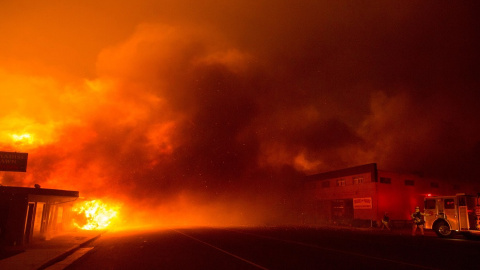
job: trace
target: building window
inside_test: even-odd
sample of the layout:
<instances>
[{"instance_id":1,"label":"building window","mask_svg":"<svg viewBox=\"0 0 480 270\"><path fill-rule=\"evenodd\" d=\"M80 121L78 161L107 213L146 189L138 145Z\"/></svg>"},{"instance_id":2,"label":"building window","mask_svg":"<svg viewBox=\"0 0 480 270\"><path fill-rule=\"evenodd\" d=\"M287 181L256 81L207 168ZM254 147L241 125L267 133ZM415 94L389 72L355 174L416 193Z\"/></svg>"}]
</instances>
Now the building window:
<instances>
[{"instance_id":1,"label":"building window","mask_svg":"<svg viewBox=\"0 0 480 270\"><path fill-rule=\"evenodd\" d=\"M391 178L380 177L380 183L391 184Z\"/></svg>"},{"instance_id":2,"label":"building window","mask_svg":"<svg viewBox=\"0 0 480 270\"><path fill-rule=\"evenodd\" d=\"M316 187L316 182L308 182L306 185L307 189L315 189Z\"/></svg>"},{"instance_id":3,"label":"building window","mask_svg":"<svg viewBox=\"0 0 480 270\"><path fill-rule=\"evenodd\" d=\"M434 188L438 188L439 186L439 184L435 182L431 182L431 187Z\"/></svg>"},{"instance_id":4,"label":"building window","mask_svg":"<svg viewBox=\"0 0 480 270\"><path fill-rule=\"evenodd\" d=\"M354 177L353 180L353 184L362 184L364 180L364 178L362 177Z\"/></svg>"},{"instance_id":5,"label":"building window","mask_svg":"<svg viewBox=\"0 0 480 270\"><path fill-rule=\"evenodd\" d=\"M328 181L323 181L321 185L323 187L321 188L326 188L330 187L330 181L326 180Z\"/></svg>"},{"instance_id":6,"label":"building window","mask_svg":"<svg viewBox=\"0 0 480 270\"><path fill-rule=\"evenodd\" d=\"M405 180L405 185L408 186L414 186L414 180Z\"/></svg>"},{"instance_id":7,"label":"building window","mask_svg":"<svg viewBox=\"0 0 480 270\"><path fill-rule=\"evenodd\" d=\"M345 186L346 185L345 180L346 179L341 178L343 179L338 179L336 182L337 186Z\"/></svg>"}]
</instances>

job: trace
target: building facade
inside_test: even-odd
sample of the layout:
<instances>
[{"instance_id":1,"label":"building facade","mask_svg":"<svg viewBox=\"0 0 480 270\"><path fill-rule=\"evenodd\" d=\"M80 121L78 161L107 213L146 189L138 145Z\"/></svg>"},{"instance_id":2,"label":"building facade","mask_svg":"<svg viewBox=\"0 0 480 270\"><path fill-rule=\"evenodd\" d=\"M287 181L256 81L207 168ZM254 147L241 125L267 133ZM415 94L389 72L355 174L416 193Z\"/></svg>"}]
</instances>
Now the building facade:
<instances>
[{"instance_id":1,"label":"building facade","mask_svg":"<svg viewBox=\"0 0 480 270\"><path fill-rule=\"evenodd\" d=\"M69 227L72 213L71 210L73 203L79 196L79 191L72 191L52 189L35 188L0 186L0 245L11 246L20 246L28 244L33 241L47 239Z\"/></svg>"},{"instance_id":2,"label":"building facade","mask_svg":"<svg viewBox=\"0 0 480 270\"><path fill-rule=\"evenodd\" d=\"M460 193L475 194L480 191L480 187L469 184L454 184L436 179L426 178L413 174L397 173L378 170L376 163L364 165L308 176L305 183L306 194L305 211L305 224L334 224L368 226L374 226L379 223L386 212L394 223L405 224L410 220L410 215L414 210L415 206L419 206L422 210L425 196L448 195L453 195Z\"/></svg>"}]
</instances>

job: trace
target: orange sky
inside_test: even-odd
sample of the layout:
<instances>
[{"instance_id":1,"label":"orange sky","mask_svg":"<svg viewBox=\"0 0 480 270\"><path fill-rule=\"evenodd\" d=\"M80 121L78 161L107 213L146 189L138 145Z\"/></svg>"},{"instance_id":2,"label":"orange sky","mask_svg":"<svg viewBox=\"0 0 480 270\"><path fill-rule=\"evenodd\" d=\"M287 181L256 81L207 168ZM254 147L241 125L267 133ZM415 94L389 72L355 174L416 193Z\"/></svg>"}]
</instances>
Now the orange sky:
<instances>
[{"instance_id":1,"label":"orange sky","mask_svg":"<svg viewBox=\"0 0 480 270\"><path fill-rule=\"evenodd\" d=\"M257 1L253 3L242 1L191 3L187 1L77 2L41 1L1 1L0 13L0 151L29 152L27 173L0 172L0 184L30 186L37 182L44 187L80 190L85 196L111 197L121 201L143 197L142 203L168 210L170 201L183 210L195 203L212 220L221 212L232 212L231 223L245 217L242 203L272 205L291 196L289 191L301 185L299 176L373 162L383 169L426 173L431 176L474 181L479 177L480 137L478 99L479 27L474 5L450 5L427 1L413 3L373 1L369 5L346 2L308 1L300 3ZM195 215L184 220L197 220Z\"/></svg>"}]
</instances>

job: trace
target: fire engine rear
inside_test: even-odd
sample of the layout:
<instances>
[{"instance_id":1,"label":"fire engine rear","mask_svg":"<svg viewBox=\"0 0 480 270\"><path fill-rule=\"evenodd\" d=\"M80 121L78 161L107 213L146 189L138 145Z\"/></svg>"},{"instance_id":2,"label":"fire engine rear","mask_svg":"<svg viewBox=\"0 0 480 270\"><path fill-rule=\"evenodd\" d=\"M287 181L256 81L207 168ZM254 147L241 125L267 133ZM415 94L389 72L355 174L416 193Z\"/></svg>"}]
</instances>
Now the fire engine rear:
<instances>
[{"instance_id":1,"label":"fire engine rear","mask_svg":"<svg viewBox=\"0 0 480 270\"><path fill-rule=\"evenodd\" d=\"M467 236L480 236L480 193L475 196L462 194L458 194L454 196L442 196L426 197L424 201L425 203L425 229L433 229L439 237L446 238L453 237L455 233L461 233Z\"/></svg>"}]
</instances>

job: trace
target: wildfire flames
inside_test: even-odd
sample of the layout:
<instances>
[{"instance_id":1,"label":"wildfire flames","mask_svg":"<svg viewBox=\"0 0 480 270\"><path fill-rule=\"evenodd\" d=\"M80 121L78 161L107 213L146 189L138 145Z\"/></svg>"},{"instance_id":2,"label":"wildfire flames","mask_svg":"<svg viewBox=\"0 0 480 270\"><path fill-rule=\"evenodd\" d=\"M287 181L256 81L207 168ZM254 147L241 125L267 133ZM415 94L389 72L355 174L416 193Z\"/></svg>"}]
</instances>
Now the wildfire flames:
<instances>
[{"instance_id":1,"label":"wildfire flames","mask_svg":"<svg viewBox=\"0 0 480 270\"><path fill-rule=\"evenodd\" d=\"M113 220L118 217L119 207L113 207L106 204L99 200L93 200L91 201L87 201L80 203L73 207L73 211L76 215L74 219L74 225L79 228L83 230L100 230L105 229L112 225Z\"/></svg>"},{"instance_id":2,"label":"wildfire flames","mask_svg":"<svg viewBox=\"0 0 480 270\"><path fill-rule=\"evenodd\" d=\"M82 229L128 228L143 226L186 226L290 224L296 221L304 197L303 176L375 162L388 171L419 172L432 178L463 179L473 182L480 178L480 128L478 124L480 96L478 18L470 5L446 4L408 4L382 4L381 9L348 1L308 1L300 6L292 0L272 8L271 1L200 1L77 1L75 5L60 1L28 1L0 1L0 151L28 153L28 166L25 172L0 171L0 185L78 191L81 197L98 199L75 206L75 225ZM111 201L121 203L121 214Z\"/></svg>"}]
</instances>

